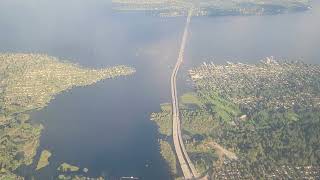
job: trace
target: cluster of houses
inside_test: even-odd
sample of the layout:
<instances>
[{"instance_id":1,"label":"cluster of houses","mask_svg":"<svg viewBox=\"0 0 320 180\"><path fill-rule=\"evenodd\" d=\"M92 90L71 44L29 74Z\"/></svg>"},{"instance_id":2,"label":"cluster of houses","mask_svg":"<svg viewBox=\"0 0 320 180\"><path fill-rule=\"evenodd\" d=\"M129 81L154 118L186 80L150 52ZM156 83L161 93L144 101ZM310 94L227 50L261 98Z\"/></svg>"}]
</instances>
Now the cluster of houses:
<instances>
[{"instance_id":1,"label":"cluster of houses","mask_svg":"<svg viewBox=\"0 0 320 180\"><path fill-rule=\"evenodd\" d=\"M320 166L290 166L284 165L280 166L258 165L254 167L247 166L243 165L240 161L226 161L222 166L216 167L212 169L211 175L211 179L251 179L253 180L258 178L261 179L305 179L316 180L320 178Z\"/></svg>"},{"instance_id":2,"label":"cluster of houses","mask_svg":"<svg viewBox=\"0 0 320 180\"><path fill-rule=\"evenodd\" d=\"M4 89L4 105L7 106L17 105L29 109L42 106L46 104L51 100L52 96L60 92L68 89L74 86L84 86L92 84L102 79L111 78L122 75L128 75L136 72L133 68L122 66L118 66L99 70L84 68L74 64L60 62L55 58L44 55L30 54L10 54L1 55L0 57L3 61L1 65L5 67L6 77L2 81Z\"/></svg>"},{"instance_id":3,"label":"cluster of houses","mask_svg":"<svg viewBox=\"0 0 320 180\"><path fill-rule=\"evenodd\" d=\"M274 14L278 14L292 11L305 10L309 9L308 3L305 3L298 0L294 0L286 1L282 0L276 1L261 0L257 1L251 0L224 1L202 0L198 1L194 0L189 1L173 0L169 0L165 1L161 0L113 0L113 8L117 10L124 11L143 11L148 12L159 15L162 17L166 17L187 16L189 9L192 7L194 10L193 16L217 16L240 15L255 15Z\"/></svg>"},{"instance_id":4,"label":"cluster of houses","mask_svg":"<svg viewBox=\"0 0 320 180\"><path fill-rule=\"evenodd\" d=\"M189 73L191 78L198 88L203 88L210 91L214 91L227 96L235 103L246 107L248 111L253 111L260 106L264 108L284 109L288 109L293 107L299 105L309 108L319 105L320 101L319 94L315 89L320 83L320 66L316 65L310 65L299 62L278 62L270 58L268 58L260 63L251 65L240 63L229 63L225 65L216 65L212 63L205 63L199 67L190 70Z\"/></svg>"}]
</instances>

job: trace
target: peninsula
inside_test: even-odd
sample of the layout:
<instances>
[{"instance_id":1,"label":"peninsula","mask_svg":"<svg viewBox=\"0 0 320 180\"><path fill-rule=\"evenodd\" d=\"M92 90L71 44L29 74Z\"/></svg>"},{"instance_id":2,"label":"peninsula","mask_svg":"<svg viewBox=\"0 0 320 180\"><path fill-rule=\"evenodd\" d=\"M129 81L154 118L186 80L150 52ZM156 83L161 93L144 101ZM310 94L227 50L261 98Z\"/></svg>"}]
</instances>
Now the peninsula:
<instances>
[{"instance_id":1,"label":"peninsula","mask_svg":"<svg viewBox=\"0 0 320 180\"><path fill-rule=\"evenodd\" d=\"M268 179L272 178L287 179L318 179L320 175L319 167L320 161L320 142L319 138L320 126L320 65L308 64L298 61L287 61L281 60L277 61L272 58L268 58L256 64L228 63L224 65L219 65L211 63L206 63L189 71L190 78L194 84L195 91L180 96L179 106L181 117L182 136L186 149L198 172L203 176L208 175L212 179ZM161 112L151 114L151 118L159 127L161 153L171 168L174 179L182 175L177 169L177 160L175 156L172 141L172 127L171 106L163 103Z\"/></svg>"},{"instance_id":2,"label":"peninsula","mask_svg":"<svg viewBox=\"0 0 320 180\"><path fill-rule=\"evenodd\" d=\"M85 86L93 84L101 80L121 76L130 75L134 73L135 69L125 66L119 66L102 69L90 69L81 67L78 65L65 62L53 57L42 54L16 54L2 53L0 56L0 169L0 179L4 178L23 179L13 174L13 171L22 165L28 165L32 164L39 142L40 135L43 128L41 124L35 124L30 122L28 113L34 110L38 110L45 107L57 94L77 86Z\"/></svg>"}]
</instances>

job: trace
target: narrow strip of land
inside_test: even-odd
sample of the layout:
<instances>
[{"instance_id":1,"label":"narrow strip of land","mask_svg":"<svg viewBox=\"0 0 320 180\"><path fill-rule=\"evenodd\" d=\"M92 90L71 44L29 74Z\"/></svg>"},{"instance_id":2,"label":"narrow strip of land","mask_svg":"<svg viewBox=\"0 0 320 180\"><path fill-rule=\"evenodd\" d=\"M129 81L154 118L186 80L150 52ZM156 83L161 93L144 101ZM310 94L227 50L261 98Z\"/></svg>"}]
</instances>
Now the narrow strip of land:
<instances>
[{"instance_id":1,"label":"narrow strip of land","mask_svg":"<svg viewBox=\"0 0 320 180\"><path fill-rule=\"evenodd\" d=\"M179 115L179 106L177 92L176 80L177 74L181 64L182 64L184 57L184 53L186 45L188 34L189 25L191 20L192 13L192 9L190 9L185 26L181 44L177 61L171 76L171 85L172 105L172 109L173 131L173 139L175 151L181 168L183 174L185 179L192 179L198 177L198 174L192 162L189 157L185 148L181 133L181 125Z\"/></svg>"}]
</instances>

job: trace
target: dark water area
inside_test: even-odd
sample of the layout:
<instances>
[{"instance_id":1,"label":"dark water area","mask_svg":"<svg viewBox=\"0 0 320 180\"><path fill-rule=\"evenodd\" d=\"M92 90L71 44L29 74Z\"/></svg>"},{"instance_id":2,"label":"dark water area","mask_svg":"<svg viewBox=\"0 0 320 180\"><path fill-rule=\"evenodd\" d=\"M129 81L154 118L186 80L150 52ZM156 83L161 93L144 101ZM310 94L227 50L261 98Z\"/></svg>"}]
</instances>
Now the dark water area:
<instances>
[{"instance_id":1,"label":"dark water area","mask_svg":"<svg viewBox=\"0 0 320 180\"><path fill-rule=\"evenodd\" d=\"M150 121L149 114L160 110L160 103L170 102L170 75L178 54L185 18L164 18L148 16L143 13L126 13L114 12L111 8L111 3L96 0L90 1L78 0L64 1L60 0L52 1L39 1L1 0L0 5L0 52L7 52L44 53L79 64L86 67L99 68L121 64L136 67L137 73L132 76L106 80L85 88L75 88L70 91L57 95L47 108L32 113L32 121L42 123L45 128L42 134L39 152L43 149L49 149L53 154L49 166L38 172L30 171L31 167L20 171L25 176L35 175L37 179L49 179L57 175L56 168L60 163L65 162L89 169L88 174L92 176L104 175L112 179L118 179L122 176L136 176L142 179L159 180L169 179L169 171L160 155L157 139L157 127ZM320 45L320 3L316 2L312 10L308 12L284 15L256 17L194 17L191 22L189 39L187 45L185 62L179 76L179 92L189 91L191 87L187 75L187 70L196 65L200 65L204 61L212 61L216 63L224 63L228 60L250 63L256 62L263 58L271 56L295 60L300 59L309 63L319 63L320 55L319 49Z\"/></svg>"}]
</instances>

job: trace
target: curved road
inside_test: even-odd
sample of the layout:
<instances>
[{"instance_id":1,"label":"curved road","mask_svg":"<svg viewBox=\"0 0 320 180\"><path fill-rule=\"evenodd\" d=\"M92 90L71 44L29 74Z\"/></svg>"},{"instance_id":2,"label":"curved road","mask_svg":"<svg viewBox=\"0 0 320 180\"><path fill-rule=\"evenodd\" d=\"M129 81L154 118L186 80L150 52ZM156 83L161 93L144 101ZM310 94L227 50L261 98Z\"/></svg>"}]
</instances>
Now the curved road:
<instances>
[{"instance_id":1,"label":"curved road","mask_svg":"<svg viewBox=\"0 0 320 180\"><path fill-rule=\"evenodd\" d=\"M179 115L179 106L177 93L176 78L179 69L181 64L182 64L184 57L184 52L187 40L189 25L191 20L192 12L192 7L190 11L189 11L185 27L178 58L175 66L171 76L171 87L172 105L173 137L173 141L176 154L181 168L185 179L194 179L198 177L200 177L199 176L193 164L188 155L182 138L181 131L181 124Z\"/></svg>"}]
</instances>

